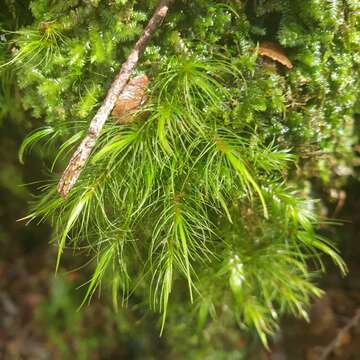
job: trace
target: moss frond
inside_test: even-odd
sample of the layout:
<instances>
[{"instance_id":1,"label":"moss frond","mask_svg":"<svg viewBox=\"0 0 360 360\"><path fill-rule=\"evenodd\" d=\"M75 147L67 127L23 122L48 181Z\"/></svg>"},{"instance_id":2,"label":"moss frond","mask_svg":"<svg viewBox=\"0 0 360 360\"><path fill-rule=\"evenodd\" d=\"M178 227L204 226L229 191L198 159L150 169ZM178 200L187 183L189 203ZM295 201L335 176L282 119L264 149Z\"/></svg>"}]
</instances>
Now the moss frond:
<instances>
[{"instance_id":1,"label":"moss frond","mask_svg":"<svg viewBox=\"0 0 360 360\"><path fill-rule=\"evenodd\" d=\"M86 251L94 261L95 269L89 282L84 304L103 283L111 283L113 305L126 304L131 295L161 314L161 333L176 317L176 310L187 316L198 312L199 328L219 318L225 323L255 330L266 346L268 336L276 331L279 317L285 312L306 318L306 310L312 297L321 295L313 280L324 267L324 255L331 258L344 274L346 267L332 243L318 234L320 222L315 184L322 183L325 190L343 183L344 177L337 175L335 169L352 168L354 159L350 150L355 141L352 119L358 102L359 81L352 76L360 68L357 54L359 31L356 1L336 2L271 0L245 6L198 0L190 5L178 2L163 25L165 32L156 34L146 51L139 70L151 79L145 104L134 112L130 124L118 125L110 118L103 130L80 178L67 199L58 198L55 188L56 179L43 187L39 199L26 219L52 222L55 242L58 246L57 268L64 251L69 247L76 251ZM45 126L29 135L20 147L19 158L22 163L26 153L35 145L54 155L49 166L52 172L66 164L74 148L81 140L115 73L126 57L147 16L142 9L154 6L154 2L115 1L110 5L105 1L78 2L74 9L69 2L56 1L50 12L47 1L34 0L31 7L35 18L34 24L7 35L13 39L14 56L6 65L15 65L25 108L32 109L35 118L45 118ZM255 49L264 38L279 43L295 67L290 70L263 60ZM329 161L316 155L305 158L301 149L315 148L329 157Z\"/></svg>"}]
</instances>

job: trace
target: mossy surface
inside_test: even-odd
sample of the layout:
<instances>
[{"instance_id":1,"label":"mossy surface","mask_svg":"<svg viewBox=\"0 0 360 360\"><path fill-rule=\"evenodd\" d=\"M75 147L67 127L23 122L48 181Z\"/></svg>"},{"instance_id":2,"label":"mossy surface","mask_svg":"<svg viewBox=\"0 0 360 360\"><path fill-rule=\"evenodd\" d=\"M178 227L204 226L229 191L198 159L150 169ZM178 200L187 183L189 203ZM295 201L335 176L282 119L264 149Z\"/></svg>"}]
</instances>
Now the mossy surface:
<instances>
[{"instance_id":1,"label":"mossy surface","mask_svg":"<svg viewBox=\"0 0 360 360\"><path fill-rule=\"evenodd\" d=\"M3 69L12 68L16 74L23 107L44 125L26 139L20 151L21 160L27 160L26 148L34 143L49 154L54 153L51 180L42 190L29 218L52 221L60 256L68 246L93 256L95 269L85 301L89 300L101 283L110 284L115 307L126 304L131 293L145 309L151 308L162 313L161 329L169 327L176 335L179 319L192 327L197 316L198 330L211 326L215 329L220 323L255 329L264 344L277 327L278 317L286 311L304 318L311 297L321 295L314 282L314 275L323 270L322 255L330 256L345 273L346 268L330 241L319 235L326 209L318 197L334 199L357 163L353 148L357 141L353 115L359 111L360 11L358 1L280 0L256 1L176 1L146 50L137 71L151 77L147 103L134 115L135 121L122 127L109 120L78 183L67 199L59 198L55 184L71 153L84 135L112 80L144 27L156 4L152 1L65 1L36 0L29 3L33 19L30 25L5 30L1 38ZM291 68L259 54L263 41L272 42L292 64ZM10 13L22 19L13 2L5 1Z\"/></svg>"}]
</instances>

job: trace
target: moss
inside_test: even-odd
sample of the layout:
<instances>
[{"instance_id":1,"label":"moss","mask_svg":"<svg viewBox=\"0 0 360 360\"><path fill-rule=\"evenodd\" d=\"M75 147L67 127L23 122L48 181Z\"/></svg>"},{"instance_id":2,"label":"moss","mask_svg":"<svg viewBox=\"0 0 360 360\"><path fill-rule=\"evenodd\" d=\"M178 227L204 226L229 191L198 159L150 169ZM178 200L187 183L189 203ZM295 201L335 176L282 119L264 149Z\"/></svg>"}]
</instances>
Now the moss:
<instances>
[{"instance_id":1,"label":"moss","mask_svg":"<svg viewBox=\"0 0 360 360\"><path fill-rule=\"evenodd\" d=\"M102 281L112 282L114 302L120 293L126 301L128 293L135 292L143 306L149 305L169 318L169 326L175 326L177 317L198 310L202 326L223 316L256 331L265 345L267 336L276 330L278 317L285 311L304 317L311 298L320 294L307 263L311 257L322 270L321 254L328 254L344 272L345 267L333 246L316 233L321 222L313 182L321 183L325 193L344 183L355 163L353 117L359 106L359 6L357 1L275 0L246 2L190 1L177 1L146 51L138 70L152 77L147 104L139 111L138 120L131 125L120 127L109 121L79 182L67 200L59 199L53 185L40 198L29 218L50 219L54 225L55 238L60 240L60 254L66 244L76 248L87 246L97 260L88 293L89 298ZM7 63L16 67L18 85L22 89L24 106L48 126L31 139L50 136L50 152L56 149L63 165L68 157L64 155L78 142L106 92L120 65L125 59L155 5L154 1L57 1L35 0L30 3L34 23L5 36L11 39L10 49L15 55ZM258 48L264 40L283 47L284 54L293 65L291 69L259 55Z\"/></svg>"}]
</instances>

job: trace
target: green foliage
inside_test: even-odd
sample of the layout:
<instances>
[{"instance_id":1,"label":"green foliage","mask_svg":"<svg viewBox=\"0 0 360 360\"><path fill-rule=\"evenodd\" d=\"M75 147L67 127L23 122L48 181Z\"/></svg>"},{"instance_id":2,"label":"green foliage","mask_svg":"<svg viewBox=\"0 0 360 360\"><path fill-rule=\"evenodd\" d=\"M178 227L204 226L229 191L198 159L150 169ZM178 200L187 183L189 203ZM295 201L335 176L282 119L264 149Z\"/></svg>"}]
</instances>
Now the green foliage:
<instances>
[{"instance_id":1,"label":"green foliage","mask_svg":"<svg viewBox=\"0 0 360 360\"><path fill-rule=\"evenodd\" d=\"M327 254L345 274L346 268L332 244L317 233L321 224L319 207L313 199L316 190L309 181L314 178L331 190L353 166L353 117L360 87L359 72L359 7L357 1L311 1L275 0L247 2L183 1L176 3L146 52L139 69L152 77L148 102L134 114L135 121L128 125L120 126L109 120L79 181L67 199L60 198L55 189L55 181L44 187L28 219L52 222L58 249L57 268L64 249L86 250L93 258L95 267L84 301L89 300L102 283L111 284L114 305L127 303L130 294L162 314L161 330L167 333L165 319L175 328L177 318L197 312L200 329L221 318L234 325L234 319L242 328L255 329L263 343L267 345L267 336L275 332L280 314L287 313L306 318L306 309L312 297L322 294L314 282L314 276L324 268L322 255ZM150 15L149 8L155 6L154 1L57 1L36 0L31 2L34 23L5 35L13 37L10 47L15 55L3 64L15 65L24 107L43 120L47 126L31 134L24 142L19 155L22 162L27 147L41 141L47 152L55 154L51 170L56 169L56 162L66 159L85 133L90 119L100 104L110 82ZM289 71L276 62L268 64L258 56L256 49L261 40L279 42L295 66Z\"/></svg>"}]
</instances>

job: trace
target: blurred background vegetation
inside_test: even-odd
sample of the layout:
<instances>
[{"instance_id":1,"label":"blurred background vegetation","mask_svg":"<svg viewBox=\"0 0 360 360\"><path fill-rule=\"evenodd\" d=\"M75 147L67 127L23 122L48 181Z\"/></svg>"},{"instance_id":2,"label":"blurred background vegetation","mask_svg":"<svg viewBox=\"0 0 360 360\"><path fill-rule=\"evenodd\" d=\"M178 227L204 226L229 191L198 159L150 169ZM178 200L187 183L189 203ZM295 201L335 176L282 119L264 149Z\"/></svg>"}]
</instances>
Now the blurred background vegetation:
<instances>
[{"instance_id":1,"label":"blurred background vegetation","mask_svg":"<svg viewBox=\"0 0 360 360\"><path fill-rule=\"evenodd\" d=\"M323 198L327 213L341 220L341 225L324 229L327 234L338 243L349 268L349 275L345 278L341 277L338 270L327 264L329 271L320 284L326 294L312 306L310 324L290 318L283 319L281 330L272 343L270 352L264 351L256 339L234 327L230 327L220 322L207 328L200 338L195 332L183 332L179 326L179 333L166 334L161 339L158 335L157 316L130 303L128 308L115 312L106 294L100 298L94 298L90 305L78 311L85 292L83 285L89 277L89 269L81 266L84 262L78 261L79 268L73 271L76 260L70 252L64 255L60 276L54 273L55 248L50 244L51 230L47 224L26 224L19 220L27 214L31 195L39 184L34 182L43 176L48 154L40 149L35 150L24 165L19 164L18 151L21 143L26 135L41 124L41 120L36 118L22 108L21 94L11 69L0 72L0 321L0 359L182 359L187 358L200 359L295 359L320 359L322 351L336 340L328 359L360 359L360 326L356 324L337 339L338 334L354 317L360 306L360 249L358 242L360 235L360 192L358 167L360 148L355 144L355 156L351 160L353 166L352 170L336 177L337 185L333 187L333 192L325 190ZM32 22L28 1L11 1L1 0L0 5L0 25L9 31ZM0 64L6 61L5 49L0 48ZM359 115L356 115L355 134L359 132L358 125ZM316 188L320 195L323 190L321 181ZM311 173L311 166L306 169Z\"/></svg>"}]
</instances>

